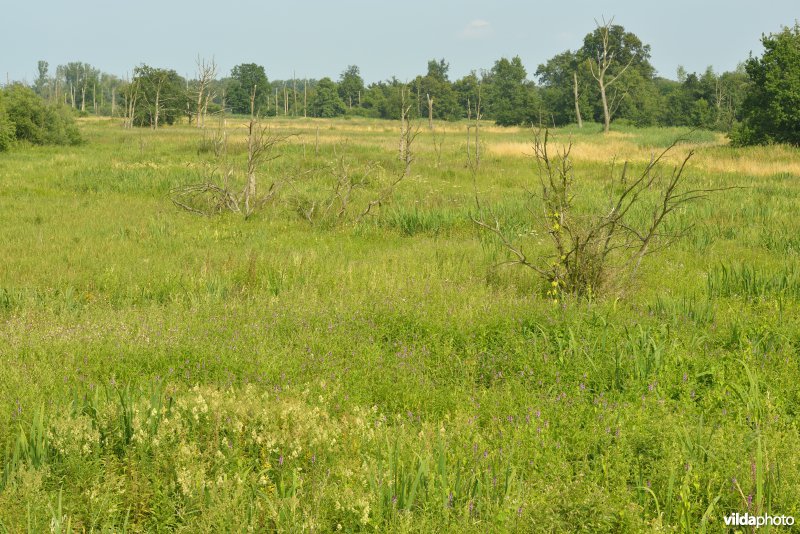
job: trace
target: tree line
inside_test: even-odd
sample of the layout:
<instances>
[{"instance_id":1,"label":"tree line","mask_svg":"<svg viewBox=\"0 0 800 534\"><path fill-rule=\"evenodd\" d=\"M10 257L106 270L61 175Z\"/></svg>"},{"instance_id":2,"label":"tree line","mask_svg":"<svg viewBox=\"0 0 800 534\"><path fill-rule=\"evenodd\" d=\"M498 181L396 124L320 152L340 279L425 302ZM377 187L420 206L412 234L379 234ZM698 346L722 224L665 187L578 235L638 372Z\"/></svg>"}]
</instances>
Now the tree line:
<instances>
[{"instance_id":1,"label":"tree line","mask_svg":"<svg viewBox=\"0 0 800 534\"><path fill-rule=\"evenodd\" d=\"M675 81L658 75L650 62L651 46L613 21L604 21L584 37L580 49L563 51L536 67L531 76L519 57L498 59L489 70L473 71L458 80L450 79L448 62L442 58L428 61L426 73L406 82L395 78L366 85L356 64L347 67L338 78L269 80L264 66L254 63L238 64L228 75L220 78L215 61L198 58L195 77L187 79L171 69L140 65L125 79L103 72L85 63L73 62L58 66L52 74L46 61L40 61L32 89L45 100L72 108L78 112L123 117L127 126L157 127L184 119L201 126L209 113L250 114L252 98L256 114L263 116L321 117L358 116L399 120L402 98L410 99L410 116L431 120L489 119L502 126L524 125L561 126L574 123L581 127L585 121L600 123L607 132L611 123L641 126L685 126L726 131L741 142L796 142L800 133L794 115L800 107L800 90L782 78L793 79L786 71L798 70L800 33L797 25L761 38L766 50L763 58L750 58L732 72L717 73L710 67L700 73L689 73L679 67ZM794 130L794 135L758 133L765 128Z\"/></svg>"}]
</instances>

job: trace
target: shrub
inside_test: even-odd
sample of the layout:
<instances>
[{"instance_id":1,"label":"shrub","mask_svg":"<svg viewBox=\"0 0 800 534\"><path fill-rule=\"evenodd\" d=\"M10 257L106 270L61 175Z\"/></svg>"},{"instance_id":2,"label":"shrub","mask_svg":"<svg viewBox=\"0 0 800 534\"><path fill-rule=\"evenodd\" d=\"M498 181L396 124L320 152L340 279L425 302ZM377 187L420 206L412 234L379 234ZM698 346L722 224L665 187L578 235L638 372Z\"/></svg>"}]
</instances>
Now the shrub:
<instances>
[{"instance_id":1,"label":"shrub","mask_svg":"<svg viewBox=\"0 0 800 534\"><path fill-rule=\"evenodd\" d=\"M0 146L3 146L4 116L7 123L8 132L13 132L13 138L22 141L26 141L36 145L54 144L59 145L73 145L81 143L81 138L72 116L68 110L48 104L35 94L33 90L20 84L14 84L4 90L3 105L5 112L0 111Z\"/></svg>"},{"instance_id":2,"label":"shrub","mask_svg":"<svg viewBox=\"0 0 800 534\"><path fill-rule=\"evenodd\" d=\"M0 152L8 150L13 142L15 137L15 132L14 127L9 118L6 110L2 91L0 91Z\"/></svg>"},{"instance_id":3,"label":"shrub","mask_svg":"<svg viewBox=\"0 0 800 534\"><path fill-rule=\"evenodd\" d=\"M786 27L781 32L761 37L765 51L761 58L750 58L744 66L751 81L743 106L743 122L732 133L731 137L735 145L785 143L800 146L800 79L797 75L800 64L800 24L796 23L792 28Z\"/></svg>"},{"instance_id":4,"label":"shrub","mask_svg":"<svg viewBox=\"0 0 800 534\"><path fill-rule=\"evenodd\" d=\"M600 212L580 213L576 209L576 186L569 146L553 155L548 148L548 134L546 130L542 139L537 131L532 148L538 169L539 203L532 202L527 211L536 217L535 227L548 238L546 252L531 256L526 253L511 229L503 225L491 209L482 207L476 193L478 216L472 220L482 229L496 235L511 257L507 263L519 264L530 268L548 283L547 295L557 302L563 293L590 296L616 282L621 289L628 283L645 257L669 245L684 234L686 228L668 228L669 223L685 204L704 198L710 193L719 189L687 188L683 173L693 151L670 173L662 173L663 159L678 142L674 142L637 173L626 161L619 176L611 176L608 187L609 193L608 202Z\"/></svg>"}]
</instances>

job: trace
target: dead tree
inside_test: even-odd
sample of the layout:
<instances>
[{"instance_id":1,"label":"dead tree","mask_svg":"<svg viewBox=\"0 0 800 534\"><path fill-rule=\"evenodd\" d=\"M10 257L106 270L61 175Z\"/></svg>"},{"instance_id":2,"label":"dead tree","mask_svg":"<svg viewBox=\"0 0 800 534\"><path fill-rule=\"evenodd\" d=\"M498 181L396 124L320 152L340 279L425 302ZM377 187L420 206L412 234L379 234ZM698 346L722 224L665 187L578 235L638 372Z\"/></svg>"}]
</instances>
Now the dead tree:
<instances>
[{"instance_id":1,"label":"dead tree","mask_svg":"<svg viewBox=\"0 0 800 534\"><path fill-rule=\"evenodd\" d=\"M125 128L133 128L137 102L139 94L139 81L135 79L128 84L126 93L125 94Z\"/></svg>"},{"instance_id":2,"label":"dead tree","mask_svg":"<svg viewBox=\"0 0 800 534\"><path fill-rule=\"evenodd\" d=\"M254 211L270 201L275 195L280 187L279 182L273 182L266 194L259 198L257 190L257 172L261 164L276 159L277 155L272 154L272 150L278 143L283 141L287 137L279 137L271 134L269 127L262 127L255 114L255 101L257 85L254 85L251 93L250 102L251 113L248 131L248 150L246 182L243 194L244 209L243 213L246 219L250 217Z\"/></svg>"},{"instance_id":3,"label":"dead tree","mask_svg":"<svg viewBox=\"0 0 800 534\"><path fill-rule=\"evenodd\" d=\"M428 111L428 125L430 130L433 130L433 99L428 92L426 94L427 103Z\"/></svg>"},{"instance_id":4,"label":"dead tree","mask_svg":"<svg viewBox=\"0 0 800 534\"><path fill-rule=\"evenodd\" d=\"M482 116L481 111L481 87L479 83L478 87L475 111L474 124L469 124L472 119L472 112L470 100L467 101L467 114L468 118L466 151L467 159L467 166L476 172L480 165L480 120ZM471 149L471 144L472 138L471 131L474 127L474 155Z\"/></svg>"},{"instance_id":5,"label":"dead tree","mask_svg":"<svg viewBox=\"0 0 800 534\"><path fill-rule=\"evenodd\" d=\"M631 65L636 56L632 55L627 64L614 75L609 78L607 78L609 68L615 64L615 51L609 49L609 34L613 21L613 17L609 22L604 21L603 25L597 24L601 39L601 47L596 58L589 58L587 61L591 72L599 87L604 116L604 132L608 132L610 128L610 122L615 109L615 105L618 105L617 93L615 93L611 103L609 104L607 93L608 89L620 78Z\"/></svg>"},{"instance_id":6,"label":"dead tree","mask_svg":"<svg viewBox=\"0 0 800 534\"><path fill-rule=\"evenodd\" d=\"M539 201L530 205L527 210L535 217L535 227L549 238L549 253L536 257L529 257L520 241L519 232L508 227L490 208L482 205L476 189L475 198L478 216L473 218L474 223L483 230L495 235L511 258L503 264L516 264L528 267L547 282L547 295L557 301L562 294L593 295L612 283L624 286L636 272L644 257L667 247L685 234L692 225L671 229L667 223L685 204L706 198L710 193L733 188L686 188L686 167L694 152L691 152L672 170L664 173L664 158L676 147L677 140L636 173L626 161L618 175L612 165L607 205L598 213L576 214L574 178L570 144L555 154L551 154L548 145L548 134L546 130L543 136L537 132L534 139L533 151L538 173L538 195L531 194L531 199L538 197Z\"/></svg>"},{"instance_id":7,"label":"dead tree","mask_svg":"<svg viewBox=\"0 0 800 534\"><path fill-rule=\"evenodd\" d=\"M212 97L210 90L210 85L216 75L217 68L214 57L208 62L198 55L196 62L198 76L197 81L196 119L196 127L200 128L204 128L205 118L209 101Z\"/></svg>"},{"instance_id":8,"label":"dead tree","mask_svg":"<svg viewBox=\"0 0 800 534\"><path fill-rule=\"evenodd\" d=\"M196 214L209 216L228 211L241 214L247 219L270 202L274 201L283 185L288 182L288 178L273 180L266 192L259 195L258 175L264 164L279 157L274 150L278 144L287 140L290 135L274 135L268 126L262 126L255 112L255 96L257 87L253 86L250 99L251 115L248 126L247 151L244 186L240 189L235 185L236 177L233 167L227 166L226 156L227 136L225 132L225 123L224 112L225 108L223 91L223 108L218 135L213 139L215 155L223 158L223 168L221 172L215 169L209 172L210 176L208 181L174 188L170 192L170 198L177 207Z\"/></svg>"},{"instance_id":9,"label":"dead tree","mask_svg":"<svg viewBox=\"0 0 800 534\"><path fill-rule=\"evenodd\" d=\"M400 88L401 94L400 136L399 153L399 158L404 166L404 176L410 176L412 163L414 159L412 148L413 143L419 133L419 125L412 126L410 115L411 105L407 101L407 89L405 85Z\"/></svg>"},{"instance_id":10,"label":"dead tree","mask_svg":"<svg viewBox=\"0 0 800 534\"><path fill-rule=\"evenodd\" d=\"M580 98L578 82L577 71L573 71L573 88L574 98L576 117L577 123L579 128L582 128L582 118L580 110L579 99Z\"/></svg>"},{"instance_id":11,"label":"dead tree","mask_svg":"<svg viewBox=\"0 0 800 534\"><path fill-rule=\"evenodd\" d=\"M312 225L319 223L340 224L347 221L358 224L374 213L375 209L380 207L391 199L396 188L405 177L405 172L400 172L386 180L381 180L382 170L378 164L369 161L364 168L355 168L348 162L344 152L341 152L334 147L335 160L327 167L332 179L328 194L318 200L309 200L298 202L296 206L297 211ZM377 191L373 186L378 185Z\"/></svg>"}]
</instances>

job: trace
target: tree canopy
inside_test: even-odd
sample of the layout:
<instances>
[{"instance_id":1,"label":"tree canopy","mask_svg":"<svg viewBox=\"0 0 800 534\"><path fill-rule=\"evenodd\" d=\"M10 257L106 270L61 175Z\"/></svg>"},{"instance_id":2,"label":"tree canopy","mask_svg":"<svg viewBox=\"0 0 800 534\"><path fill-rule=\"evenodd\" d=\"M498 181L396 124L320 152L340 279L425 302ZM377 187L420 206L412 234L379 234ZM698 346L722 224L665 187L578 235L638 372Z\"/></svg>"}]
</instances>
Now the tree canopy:
<instances>
[{"instance_id":1,"label":"tree canopy","mask_svg":"<svg viewBox=\"0 0 800 534\"><path fill-rule=\"evenodd\" d=\"M227 90L226 103L234 114L250 114L251 109L250 102L254 86L256 90L254 105L255 114L260 114L266 111L268 99L270 95L271 89L264 67L253 63L245 63L233 67Z\"/></svg>"},{"instance_id":2,"label":"tree canopy","mask_svg":"<svg viewBox=\"0 0 800 534\"><path fill-rule=\"evenodd\" d=\"M49 104L39 97L31 88L15 83L0 91L0 151L7 150L16 140L38 145L54 144L63 145L73 145L81 143L81 137L69 110L57 105Z\"/></svg>"},{"instance_id":3,"label":"tree canopy","mask_svg":"<svg viewBox=\"0 0 800 534\"><path fill-rule=\"evenodd\" d=\"M761 58L752 57L745 63L745 69L750 81L743 104L743 122L732 136L735 143L748 144L786 143L800 146L800 24L796 23L793 27L785 27L780 33L762 36L764 52Z\"/></svg>"},{"instance_id":4,"label":"tree canopy","mask_svg":"<svg viewBox=\"0 0 800 534\"><path fill-rule=\"evenodd\" d=\"M311 105L311 112L313 116L318 117L329 118L339 116L345 112L345 105L338 93L336 85L331 79L326 77L317 82L316 93Z\"/></svg>"}]
</instances>

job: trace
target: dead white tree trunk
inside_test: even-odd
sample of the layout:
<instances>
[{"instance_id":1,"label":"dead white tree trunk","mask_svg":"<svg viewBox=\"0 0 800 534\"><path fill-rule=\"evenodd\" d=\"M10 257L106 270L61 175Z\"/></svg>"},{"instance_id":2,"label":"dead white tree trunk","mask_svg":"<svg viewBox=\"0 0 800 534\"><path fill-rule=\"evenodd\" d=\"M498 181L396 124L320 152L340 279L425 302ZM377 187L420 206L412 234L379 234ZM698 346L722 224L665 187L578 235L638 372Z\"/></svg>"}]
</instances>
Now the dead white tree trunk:
<instances>
[{"instance_id":1,"label":"dead white tree trunk","mask_svg":"<svg viewBox=\"0 0 800 534\"><path fill-rule=\"evenodd\" d=\"M252 207L251 203L256 194L256 163L257 159L256 152L256 134L255 130L256 124L254 108L256 91L257 86L255 84L252 89L250 101L251 114L249 123L248 146L247 179L244 194L245 212L244 214L247 219L252 213Z\"/></svg>"},{"instance_id":2,"label":"dead white tree trunk","mask_svg":"<svg viewBox=\"0 0 800 534\"><path fill-rule=\"evenodd\" d=\"M426 93L427 104L428 110L428 117L429 129L433 131L433 99L430 95L429 93Z\"/></svg>"},{"instance_id":3,"label":"dead white tree trunk","mask_svg":"<svg viewBox=\"0 0 800 534\"><path fill-rule=\"evenodd\" d=\"M403 176L410 176L413 159L412 144L419 132L419 127L413 128L410 121L410 114L411 104L407 104L407 89L404 85L401 89L401 106L400 129L400 136L399 155L404 167Z\"/></svg>"},{"instance_id":4,"label":"dead white tree trunk","mask_svg":"<svg viewBox=\"0 0 800 534\"><path fill-rule=\"evenodd\" d=\"M601 36L602 48L598 53L598 58L589 58L588 62L592 75L597 82L600 91L604 117L604 132L608 132L610 128L610 123L613 111L609 105L607 94L607 89L621 77L630 66L635 58L633 55L626 65L615 75L609 79L606 79L607 71L614 63L614 51L609 49L609 34L613 18L601 26L598 22L598 27Z\"/></svg>"},{"instance_id":5,"label":"dead white tree trunk","mask_svg":"<svg viewBox=\"0 0 800 534\"><path fill-rule=\"evenodd\" d=\"M204 121L208 103L209 91L209 87L216 75L217 66L213 57L208 63L204 58L202 59L198 56L196 61L198 76L198 81L196 111L196 126L199 128L204 128Z\"/></svg>"},{"instance_id":6,"label":"dead white tree trunk","mask_svg":"<svg viewBox=\"0 0 800 534\"><path fill-rule=\"evenodd\" d=\"M475 155L476 169L480 164L480 145L479 130L481 115L481 102L482 104L481 86L482 85L478 84L478 89L476 106L475 125Z\"/></svg>"},{"instance_id":7,"label":"dead white tree trunk","mask_svg":"<svg viewBox=\"0 0 800 534\"><path fill-rule=\"evenodd\" d=\"M573 88L575 107L576 117L577 123L579 128L582 128L582 120L579 103L579 92L578 85L577 72L573 72Z\"/></svg>"}]
</instances>

